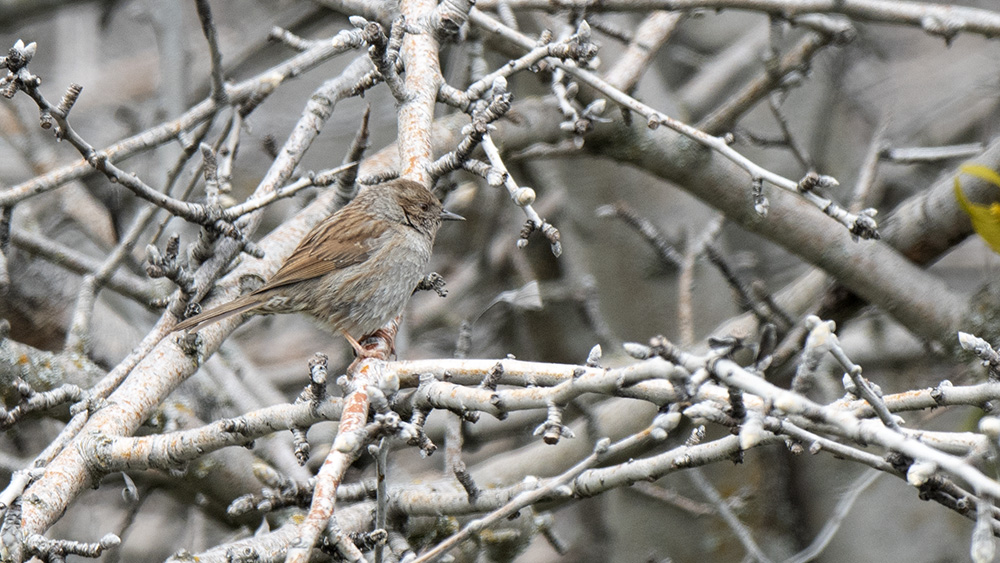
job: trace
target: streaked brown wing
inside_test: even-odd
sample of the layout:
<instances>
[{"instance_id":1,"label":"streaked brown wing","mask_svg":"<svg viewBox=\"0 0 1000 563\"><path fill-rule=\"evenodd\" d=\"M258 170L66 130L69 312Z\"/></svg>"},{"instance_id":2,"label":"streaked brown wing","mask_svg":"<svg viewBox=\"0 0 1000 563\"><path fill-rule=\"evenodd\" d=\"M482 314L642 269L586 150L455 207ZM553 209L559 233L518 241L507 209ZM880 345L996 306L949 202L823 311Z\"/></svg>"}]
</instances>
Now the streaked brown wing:
<instances>
[{"instance_id":1,"label":"streaked brown wing","mask_svg":"<svg viewBox=\"0 0 1000 563\"><path fill-rule=\"evenodd\" d=\"M320 224L309 233L271 279L255 293L313 278L366 261L374 251L373 245L376 239L384 233L388 225L385 221L374 220L368 213L358 213L356 208L350 209L345 208L349 213L340 213L329 220Z\"/></svg>"}]
</instances>

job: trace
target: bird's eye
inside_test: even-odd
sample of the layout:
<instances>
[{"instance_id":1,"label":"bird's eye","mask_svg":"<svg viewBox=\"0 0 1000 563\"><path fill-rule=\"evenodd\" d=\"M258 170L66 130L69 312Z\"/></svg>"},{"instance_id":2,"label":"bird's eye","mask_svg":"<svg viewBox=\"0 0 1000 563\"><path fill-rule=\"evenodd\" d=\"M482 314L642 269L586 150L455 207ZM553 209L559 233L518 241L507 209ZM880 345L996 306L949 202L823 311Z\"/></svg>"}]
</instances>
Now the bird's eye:
<instances>
[{"instance_id":1,"label":"bird's eye","mask_svg":"<svg viewBox=\"0 0 1000 563\"><path fill-rule=\"evenodd\" d=\"M421 207L422 211L428 211L430 206L429 204L425 202L426 203L422 203L420 207Z\"/></svg>"}]
</instances>

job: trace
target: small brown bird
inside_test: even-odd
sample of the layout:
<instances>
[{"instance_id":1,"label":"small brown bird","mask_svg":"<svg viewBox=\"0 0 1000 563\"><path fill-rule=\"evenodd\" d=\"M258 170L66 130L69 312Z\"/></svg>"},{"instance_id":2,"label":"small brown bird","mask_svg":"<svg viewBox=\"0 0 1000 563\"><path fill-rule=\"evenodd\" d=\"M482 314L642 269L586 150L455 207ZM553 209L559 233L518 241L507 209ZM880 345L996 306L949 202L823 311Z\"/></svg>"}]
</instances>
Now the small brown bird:
<instances>
[{"instance_id":1,"label":"small brown bird","mask_svg":"<svg viewBox=\"0 0 1000 563\"><path fill-rule=\"evenodd\" d=\"M445 210L438 198L416 181L398 179L390 182L365 188L347 205L315 226L306 236L271 279L253 292L189 318L176 325L175 331L195 329L233 315L250 311L265 313L306 312L335 333L340 331L356 346L356 340L375 331L401 312L422 276L430 257L435 236L443 220L464 220L460 216Z\"/></svg>"}]
</instances>

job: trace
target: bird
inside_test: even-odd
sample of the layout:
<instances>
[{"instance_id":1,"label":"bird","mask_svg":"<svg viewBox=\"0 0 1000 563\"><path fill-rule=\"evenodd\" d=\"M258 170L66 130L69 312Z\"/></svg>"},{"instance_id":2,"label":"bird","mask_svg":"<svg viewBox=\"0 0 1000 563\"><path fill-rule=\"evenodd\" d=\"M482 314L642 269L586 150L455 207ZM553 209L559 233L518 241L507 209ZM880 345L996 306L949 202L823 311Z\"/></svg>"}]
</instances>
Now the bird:
<instances>
[{"instance_id":1,"label":"bird","mask_svg":"<svg viewBox=\"0 0 1000 563\"><path fill-rule=\"evenodd\" d=\"M240 313L307 313L331 332L343 334L356 350L361 351L356 340L372 333L400 314L421 278L430 258L436 233L443 221L464 220L461 216L444 209L440 200L421 184L409 179L397 179L389 182L364 187L352 201L311 229L274 275L259 288L234 300L192 316L175 325L173 331L196 331L209 324Z\"/></svg>"}]
</instances>

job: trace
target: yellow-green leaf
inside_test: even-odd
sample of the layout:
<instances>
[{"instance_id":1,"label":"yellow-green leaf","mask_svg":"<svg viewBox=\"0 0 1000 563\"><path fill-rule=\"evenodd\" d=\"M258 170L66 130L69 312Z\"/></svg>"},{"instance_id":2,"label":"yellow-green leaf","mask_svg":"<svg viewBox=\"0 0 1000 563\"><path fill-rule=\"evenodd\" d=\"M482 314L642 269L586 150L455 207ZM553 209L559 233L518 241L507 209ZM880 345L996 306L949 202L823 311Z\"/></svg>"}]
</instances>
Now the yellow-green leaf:
<instances>
[{"instance_id":1,"label":"yellow-green leaf","mask_svg":"<svg viewBox=\"0 0 1000 563\"><path fill-rule=\"evenodd\" d=\"M994 251L1000 254L1000 203L995 202L988 205L973 204L962 191L958 177L954 179L954 190L956 199L959 205L969 216L974 229ZM960 167L960 171L993 184L1000 188L1000 174L993 170L981 165L964 165Z\"/></svg>"},{"instance_id":2,"label":"yellow-green leaf","mask_svg":"<svg viewBox=\"0 0 1000 563\"><path fill-rule=\"evenodd\" d=\"M985 166L971 164L973 165L964 165L960 166L960 172L962 172L974 176L991 183L1000 188L1000 174L993 170Z\"/></svg>"}]
</instances>

